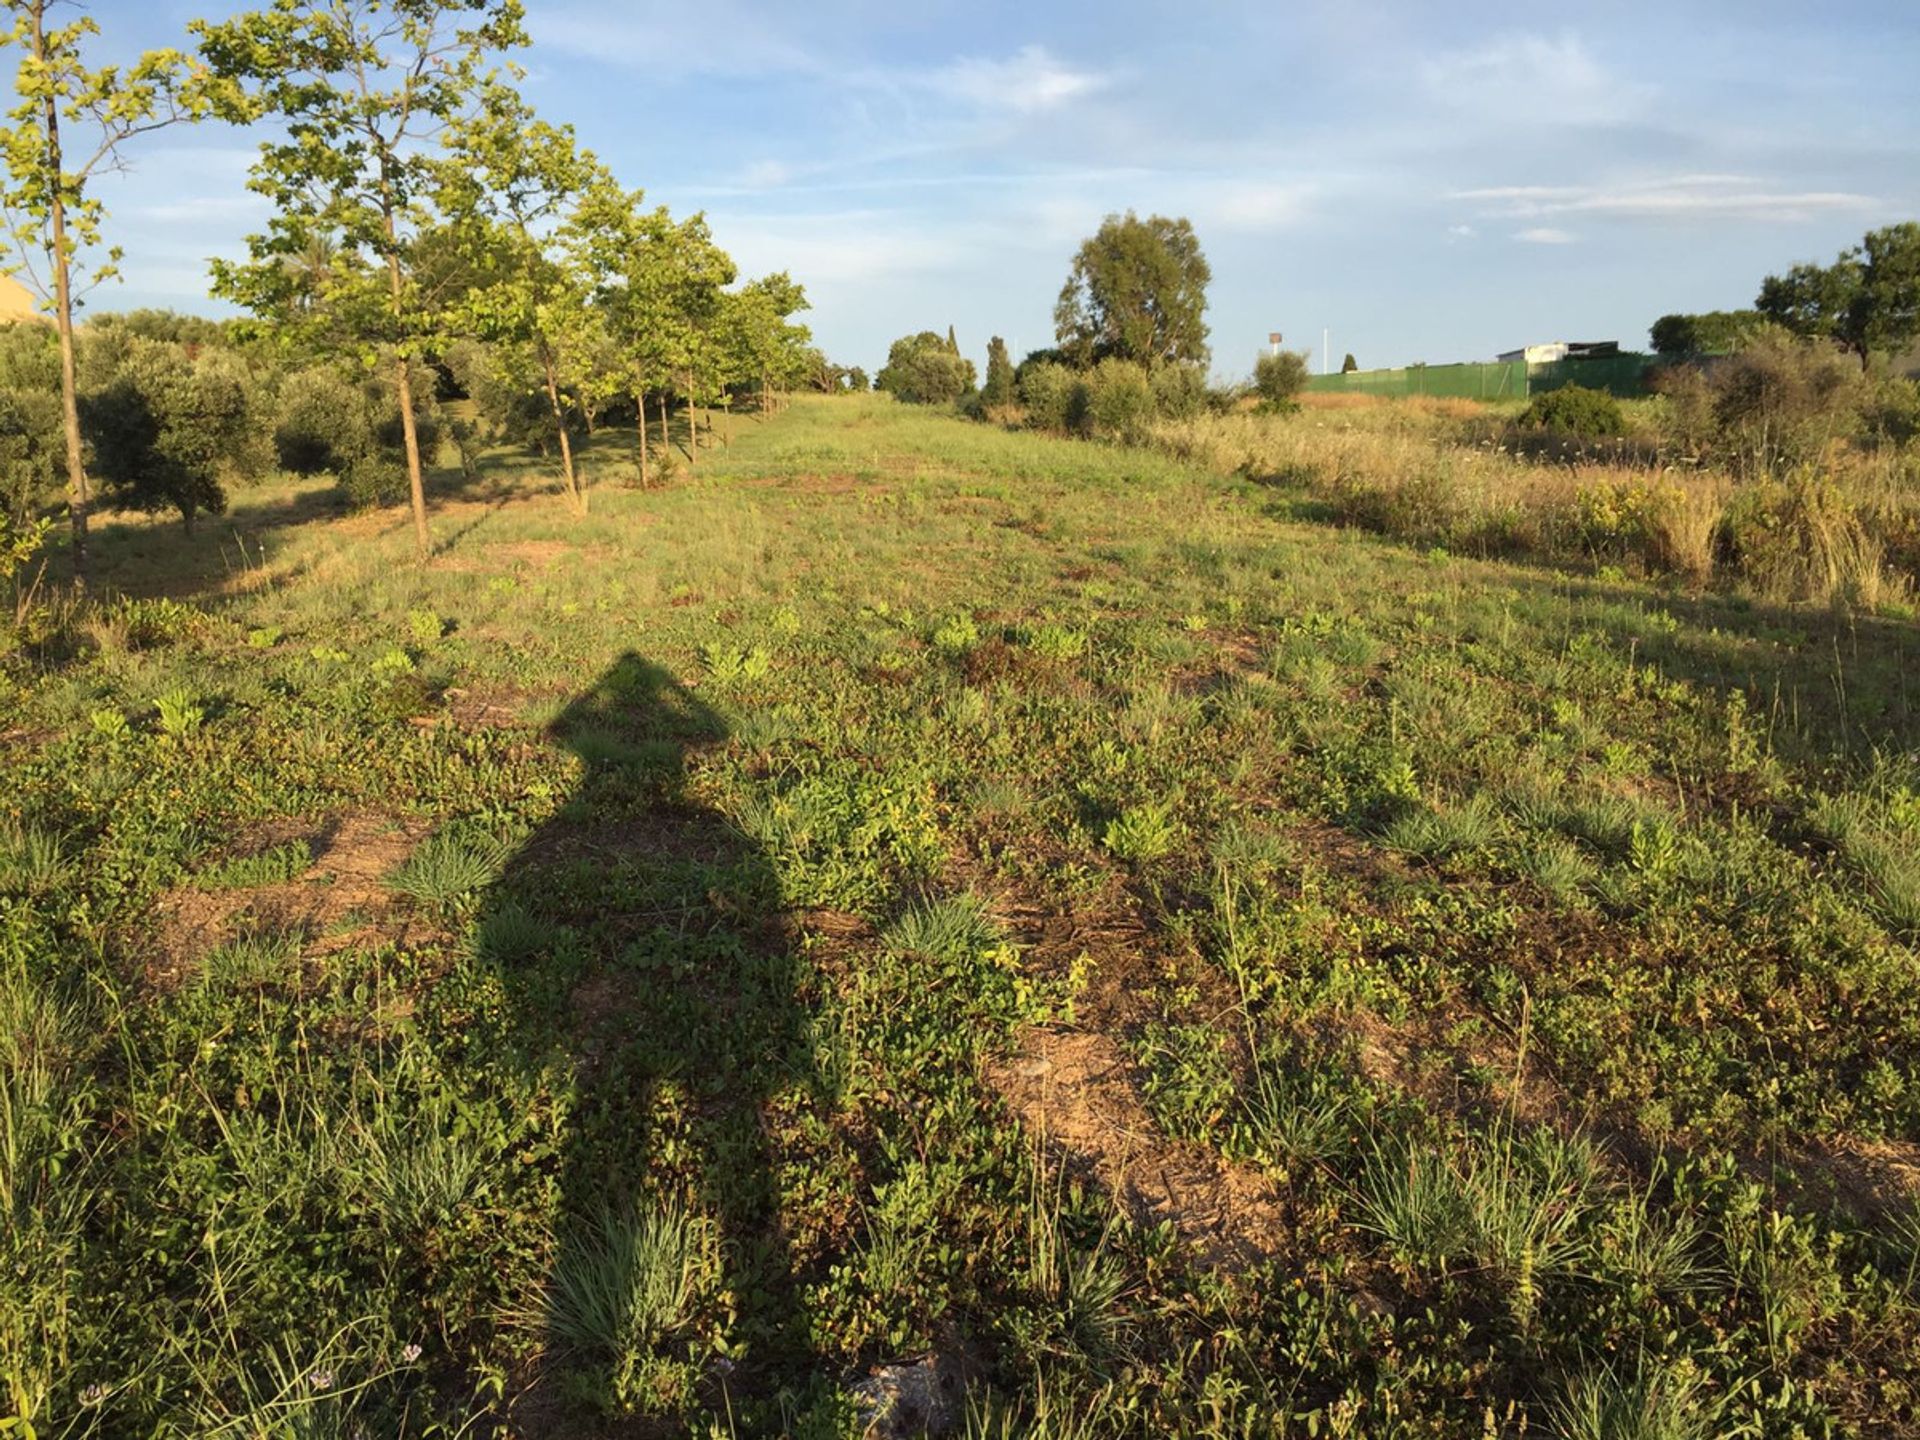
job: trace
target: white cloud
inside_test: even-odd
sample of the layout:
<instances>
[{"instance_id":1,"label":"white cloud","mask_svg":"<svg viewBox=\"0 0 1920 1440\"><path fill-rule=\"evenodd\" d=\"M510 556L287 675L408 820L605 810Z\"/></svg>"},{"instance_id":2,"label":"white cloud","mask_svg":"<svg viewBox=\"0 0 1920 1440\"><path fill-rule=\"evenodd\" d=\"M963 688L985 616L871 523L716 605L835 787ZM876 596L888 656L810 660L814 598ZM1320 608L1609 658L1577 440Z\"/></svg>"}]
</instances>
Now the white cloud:
<instances>
[{"instance_id":1,"label":"white cloud","mask_svg":"<svg viewBox=\"0 0 1920 1440\"><path fill-rule=\"evenodd\" d=\"M1053 57L1042 45L1028 45L1003 61L965 56L924 76L923 84L933 92L986 109L1025 114L1049 112L1107 87L1112 77L1071 66Z\"/></svg>"},{"instance_id":2,"label":"white cloud","mask_svg":"<svg viewBox=\"0 0 1920 1440\"><path fill-rule=\"evenodd\" d=\"M736 0L703 0L695 6L665 0L629 0L615 16L605 4L533 5L527 18L536 53L559 53L577 59L632 66L667 80L704 75L755 76L792 72L825 72L828 67L805 45L781 32L778 15Z\"/></svg>"},{"instance_id":3,"label":"white cloud","mask_svg":"<svg viewBox=\"0 0 1920 1440\"><path fill-rule=\"evenodd\" d=\"M1439 101L1457 108L1507 116L1515 126L1558 122L1579 123L1623 119L1642 113L1654 94L1652 86L1613 75L1572 33L1553 38L1535 34L1507 35L1477 47L1443 53L1423 63L1423 75L1427 88Z\"/></svg>"},{"instance_id":4,"label":"white cloud","mask_svg":"<svg viewBox=\"0 0 1920 1440\"><path fill-rule=\"evenodd\" d=\"M1563 245L1573 243L1577 237L1567 230L1551 227L1532 227L1515 232L1513 239L1527 243L1551 245Z\"/></svg>"},{"instance_id":5,"label":"white cloud","mask_svg":"<svg viewBox=\"0 0 1920 1440\"><path fill-rule=\"evenodd\" d=\"M1470 239L1475 237L1478 233L1474 226L1467 224L1456 224L1447 227L1447 233L1450 237L1458 239Z\"/></svg>"},{"instance_id":6,"label":"white cloud","mask_svg":"<svg viewBox=\"0 0 1920 1440\"><path fill-rule=\"evenodd\" d=\"M1547 186L1527 185L1481 188L1459 192L1452 198L1484 204L1488 213L1518 220L1580 214L1643 220L1709 218L1780 222L1804 221L1818 214L1872 210L1879 202L1873 197L1853 192L1769 189L1747 177L1732 175L1682 175L1604 186Z\"/></svg>"},{"instance_id":7,"label":"white cloud","mask_svg":"<svg viewBox=\"0 0 1920 1440\"><path fill-rule=\"evenodd\" d=\"M1210 187L1208 191L1195 196L1193 206L1199 222L1231 230L1264 231L1282 228L1298 222L1306 215L1311 188L1303 185L1245 180L1229 180Z\"/></svg>"},{"instance_id":8,"label":"white cloud","mask_svg":"<svg viewBox=\"0 0 1920 1440\"><path fill-rule=\"evenodd\" d=\"M776 188L786 185L793 179L793 169L789 166L776 160L762 160L749 165L741 174L738 182L739 188L750 190L762 190Z\"/></svg>"}]
</instances>

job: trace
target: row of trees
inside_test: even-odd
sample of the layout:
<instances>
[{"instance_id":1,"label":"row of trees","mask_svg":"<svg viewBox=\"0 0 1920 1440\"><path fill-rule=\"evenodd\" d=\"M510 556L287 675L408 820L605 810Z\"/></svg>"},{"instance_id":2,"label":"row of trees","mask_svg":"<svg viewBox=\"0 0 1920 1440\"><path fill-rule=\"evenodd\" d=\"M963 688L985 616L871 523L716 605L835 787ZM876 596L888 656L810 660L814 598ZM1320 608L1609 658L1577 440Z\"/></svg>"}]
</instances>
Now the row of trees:
<instances>
[{"instance_id":1,"label":"row of trees","mask_svg":"<svg viewBox=\"0 0 1920 1440\"><path fill-rule=\"evenodd\" d=\"M1663 315L1650 329L1653 350L1669 358L1732 353L1747 346L1769 324L1805 338L1830 342L1856 358L1864 369L1875 355L1898 354L1920 338L1920 222L1905 222L1873 230L1827 265L1805 262L1764 280L1752 310Z\"/></svg>"},{"instance_id":2,"label":"row of trees","mask_svg":"<svg viewBox=\"0 0 1920 1440\"><path fill-rule=\"evenodd\" d=\"M1189 418L1207 408L1232 409L1251 391L1269 408L1285 407L1305 384L1308 372L1304 356L1285 351L1259 358L1251 385L1214 387L1207 375L1206 291L1212 272L1188 219L1113 214L1078 248L1055 307L1056 346L1031 352L1016 367L1001 336L989 342L985 379L975 391L975 366L962 356L951 328L945 337L929 330L897 339L875 384L905 402L959 405L989 418L1018 405L1027 423L1040 428L1123 438L1137 437L1152 420Z\"/></svg>"},{"instance_id":3,"label":"row of trees","mask_svg":"<svg viewBox=\"0 0 1920 1440\"><path fill-rule=\"evenodd\" d=\"M8 180L2 197L14 268L38 291L56 323L64 462L76 574L84 584L91 465L111 469L126 452L107 423L86 423L75 311L82 288L111 277L120 253L99 248L104 215L91 183L136 137L166 125L209 119L273 126L248 182L276 211L243 260L214 264L213 293L241 305L254 320L238 337L279 376L322 364L340 367L342 385L377 376L388 390L420 553L430 546L424 481L434 438L422 424L442 375L453 370L498 425L538 408L567 496L582 509L588 494L573 447L574 429L619 406L631 412L642 481L650 480L672 401L686 404L690 463L695 456L701 410L750 392L765 406L788 387L846 383L792 318L807 307L803 289L783 272L738 286L736 269L699 214L680 221L622 185L570 129L541 121L520 96L510 55L527 43L520 0L274 0L262 9L189 27L195 51L152 51L131 67L88 66L82 49L99 27L86 15L61 28L48 23L53 0L3 0L15 23L6 39L22 50L10 126L0 136ZM187 414L186 392L218 389L213 370L188 356L142 352L136 386L157 414ZM180 499L184 516L213 506L214 494L171 463L148 465Z\"/></svg>"}]
</instances>

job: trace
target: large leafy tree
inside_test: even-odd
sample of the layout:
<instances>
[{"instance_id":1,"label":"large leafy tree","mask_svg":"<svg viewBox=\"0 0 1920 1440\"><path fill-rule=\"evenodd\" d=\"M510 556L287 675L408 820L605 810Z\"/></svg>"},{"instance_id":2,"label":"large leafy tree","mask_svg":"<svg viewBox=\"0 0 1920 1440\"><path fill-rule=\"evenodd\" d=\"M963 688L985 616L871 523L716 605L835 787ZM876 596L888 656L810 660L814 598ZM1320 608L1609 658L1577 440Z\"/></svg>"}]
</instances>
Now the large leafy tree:
<instances>
[{"instance_id":1,"label":"large leafy tree","mask_svg":"<svg viewBox=\"0 0 1920 1440\"><path fill-rule=\"evenodd\" d=\"M470 114L486 94L493 56L526 43L520 0L275 0L267 7L223 22L195 22L202 53L215 74L233 83L220 108L233 120L277 119L285 137L263 143L249 186L272 201L277 212L266 233L250 237L248 262L215 265L215 291L293 333L323 330L390 374L399 410L416 541L423 558L430 546L415 390L416 369L445 331L444 309L415 276L416 249L430 218L429 203L443 179L437 148L449 128ZM311 262L322 239L333 248L316 294Z\"/></svg>"},{"instance_id":2,"label":"large leafy tree","mask_svg":"<svg viewBox=\"0 0 1920 1440\"><path fill-rule=\"evenodd\" d=\"M539 120L510 87L494 84L472 114L450 128L439 206L459 247L471 258L474 278L453 308L459 323L487 341L510 367L530 374L545 397L553 425L566 491L576 509L585 510L586 497L569 436L569 414L576 404L590 405L601 380L600 350L605 328L593 303L594 276L573 242L575 229L598 218L585 201L611 181L592 153L579 146L572 130Z\"/></svg>"},{"instance_id":3,"label":"large leafy tree","mask_svg":"<svg viewBox=\"0 0 1920 1440\"><path fill-rule=\"evenodd\" d=\"M1755 305L1761 315L1801 335L1832 340L1858 357L1864 367L1873 353L1900 350L1920 334L1920 222L1907 222L1873 230L1828 267L1804 262L1764 281Z\"/></svg>"},{"instance_id":4,"label":"large leafy tree","mask_svg":"<svg viewBox=\"0 0 1920 1440\"><path fill-rule=\"evenodd\" d=\"M15 87L18 100L0 134L0 161L6 169L0 188L0 217L12 250L8 272L20 275L51 312L59 338L61 411L76 583L86 584L90 498L76 376L74 313L81 291L114 276L121 251L100 246L104 208L91 189L98 175L123 163L123 147L135 137L205 112L209 93L202 74L176 50L147 51L132 66L87 66L82 46L100 30L86 14L60 26L49 22L59 0L0 0L12 24L0 39L21 51Z\"/></svg>"},{"instance_id":5,"label":"large leafy tree","mask_svg":"<svg viewBox=\"0 0 1920 1440\"><path fill-rule=\"evenodd\" d=\"M1159 362L1203 362L1207 361L1206 290L1212 275L1190 221L1154 215L1142 220L1131 212L1108 216L1096 234L1082 243L1055 308L1056 335L1061 347L1074 362L1084 367L1110 356L1148 365Z\"/></svg>"}]
</instances>

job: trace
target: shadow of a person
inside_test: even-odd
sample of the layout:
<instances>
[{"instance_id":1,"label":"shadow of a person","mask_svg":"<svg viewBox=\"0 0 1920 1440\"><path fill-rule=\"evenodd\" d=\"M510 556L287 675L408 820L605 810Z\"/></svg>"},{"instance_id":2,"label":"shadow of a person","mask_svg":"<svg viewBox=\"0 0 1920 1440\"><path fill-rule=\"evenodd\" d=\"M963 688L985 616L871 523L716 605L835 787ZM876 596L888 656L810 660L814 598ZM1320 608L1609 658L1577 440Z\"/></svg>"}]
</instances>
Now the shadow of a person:
<instances>
[{"instance_id":1,"label":"shadow of a person","mask_svg":"<svg viewBox=\"0 0 1920 1440\"><path fill-rule=\"evenodd\" d=\"M558 815L518 851L478 921L483 947L491 934L528 1056L559 1096L557 1249L549 1291L555 1295L567 1277L595 1274L618 1290L623 1256L607 1240L606 1218L656 1213L680 1203L717 1234L718 1284L709 1286L701 1336L678 1335L684 1370L704 1367L707 1403L748 1404L804 1389L816 1376L801 1295L782 1230L767 1118L769 1102L811 1074L809 1030L772 867L759 847L687 794L687 757L726 738L723 720L660 667L628 653L567 707L551 733L584 761L585 775ZM606 1404L605 1373L633 1360L594 1353L550 1331L552 1346L579 1374L599 1368L597 1399ZM725 1336L738 1365L697 1353L713 1327ZM578 1434L577 1417L554 1417L550 1433ZM629 1393L617 1407L656 1408ZM725 1398L712 1377L731 1369Z\"/></svg>"}]
</instances>

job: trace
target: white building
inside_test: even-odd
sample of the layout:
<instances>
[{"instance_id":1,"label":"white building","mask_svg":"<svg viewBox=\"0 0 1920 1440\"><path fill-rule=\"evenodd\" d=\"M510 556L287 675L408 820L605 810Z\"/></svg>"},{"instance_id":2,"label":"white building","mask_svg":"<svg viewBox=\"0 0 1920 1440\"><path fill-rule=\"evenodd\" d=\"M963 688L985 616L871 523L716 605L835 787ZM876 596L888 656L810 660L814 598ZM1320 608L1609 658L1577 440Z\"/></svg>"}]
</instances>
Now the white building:
<instances>
[{"instance_id":1,"label":"white building","mask_svg":"<svg viewBox=\"0 0 1920 1440\"><path fill-rule=\"evenodd\" d=\"M1550 342L1528 346L1499 354L1496 358L1499 363L1547 364L1567 358L1571 347L1569 342Z\"/></svg>"}]
</instances>

